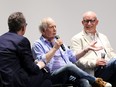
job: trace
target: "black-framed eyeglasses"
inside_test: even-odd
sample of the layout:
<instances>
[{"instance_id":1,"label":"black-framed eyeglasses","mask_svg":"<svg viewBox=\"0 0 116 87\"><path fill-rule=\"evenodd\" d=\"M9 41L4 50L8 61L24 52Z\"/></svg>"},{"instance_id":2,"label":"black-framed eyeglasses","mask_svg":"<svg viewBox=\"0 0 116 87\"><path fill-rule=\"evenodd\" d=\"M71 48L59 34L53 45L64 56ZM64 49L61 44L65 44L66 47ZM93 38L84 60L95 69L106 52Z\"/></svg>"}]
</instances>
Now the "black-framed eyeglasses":
<instances>
[{"instance_id":1,"label":"black-framed eyeglasses","mask_svg":"<svg viewBox=\"0 0 116 87\"><path fill-rule=\"evenodd\" d=\"M26 26L29 24L25 23L25 27Z\"/></svg>"},{"instance_id":2,"label":"black-framed eyeglasses","mask_svg":"<svg viewBox=\"0 0 116 87\"><path fill-rule=\"evenodd\" d=\"M89 20L83 20L83 22L87 24L87 23L91 22L89 23L93 23L97 20L96 19L92 20L93 19Z\"/></svg>"},{"instance_id":3,"label":"black-framed eyeglasses","mask_svg":"<svg viewBox=\"0 0 116 87\"><path fill-rule=\"evenodd\" d=\"M24 26L27 26L29 24L25 23Z\"/></svg>"}]
</instances>

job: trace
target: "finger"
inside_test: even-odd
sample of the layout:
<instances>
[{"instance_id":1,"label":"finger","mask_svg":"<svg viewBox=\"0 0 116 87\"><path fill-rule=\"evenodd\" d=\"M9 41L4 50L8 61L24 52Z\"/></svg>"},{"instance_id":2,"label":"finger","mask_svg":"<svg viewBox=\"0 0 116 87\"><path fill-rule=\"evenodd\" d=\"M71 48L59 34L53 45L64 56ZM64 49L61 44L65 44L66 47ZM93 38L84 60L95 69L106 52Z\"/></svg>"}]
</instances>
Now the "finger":
<instances>
[{"instance_id":1,"label":"finger","mask_svg":"<svg viewBox=\"0 0 116 87\"><path fill-rule=\"evenodd\" d=\"M90 46L94 46L97 42L98 41L92 41L90 44Z\"/></svg>"},{"instance_id":2,"label":"finger","mask_svg":"<svg viewBox=\"0 0 116 87\"><path fill-rule=\"evenodd\" d=\"M103 49L103 47L101 46L99 47L95 47L94 50L98 51Z\"/></svg>"}]
</instances>

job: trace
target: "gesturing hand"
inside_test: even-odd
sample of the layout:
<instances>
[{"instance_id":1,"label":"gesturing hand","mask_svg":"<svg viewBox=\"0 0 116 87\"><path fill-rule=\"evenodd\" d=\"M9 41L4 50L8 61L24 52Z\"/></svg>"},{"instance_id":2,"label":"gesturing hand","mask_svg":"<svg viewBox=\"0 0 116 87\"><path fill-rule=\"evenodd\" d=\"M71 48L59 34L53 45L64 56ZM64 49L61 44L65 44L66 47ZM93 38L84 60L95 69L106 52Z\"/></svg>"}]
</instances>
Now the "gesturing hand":
<instances>
[{"instance_id":1,"label":"gesturing hand","mask_svg":"<svg viewBox=\"0 0 116 87\"><path fill-rule=\"evenodd\" d=\"M98 42L97 41L93 41L84 49L88 52L90 50L98 51L102 49L104 48L101 46L96 46L94 45Z\"/></svg>"}]
</instances>

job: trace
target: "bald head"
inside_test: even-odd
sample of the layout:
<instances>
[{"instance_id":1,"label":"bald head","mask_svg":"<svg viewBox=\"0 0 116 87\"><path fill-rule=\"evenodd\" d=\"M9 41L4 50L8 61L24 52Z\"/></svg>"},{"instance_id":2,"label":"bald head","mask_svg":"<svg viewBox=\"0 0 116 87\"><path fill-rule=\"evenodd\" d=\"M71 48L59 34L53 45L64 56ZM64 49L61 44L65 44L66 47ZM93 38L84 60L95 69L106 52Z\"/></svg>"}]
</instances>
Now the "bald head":
<instances>
[{"instance_id":1,"label":"bald head","mask_svg":"<svg viewBox=\"0 0 116 87\"><path fill-rule=\"evenodd\" d=\"M93 18L97 19L97 16L95 12L91 11L88 11L83 14L83 19L90 17Z\"/></svg>"},{"instance_id":2,"label":"bald head","mask_svg":"<svg viewBox=\"0 0 116 87\"><path fill-rule=\"evenodd\" d=\"M96 13L91 11L88 11L83 14L83 18L82 23L84 27L84 30L89 33L94 34L96 33L96 27L99 21L97 18Z\"/></svg>"}]
</instances>

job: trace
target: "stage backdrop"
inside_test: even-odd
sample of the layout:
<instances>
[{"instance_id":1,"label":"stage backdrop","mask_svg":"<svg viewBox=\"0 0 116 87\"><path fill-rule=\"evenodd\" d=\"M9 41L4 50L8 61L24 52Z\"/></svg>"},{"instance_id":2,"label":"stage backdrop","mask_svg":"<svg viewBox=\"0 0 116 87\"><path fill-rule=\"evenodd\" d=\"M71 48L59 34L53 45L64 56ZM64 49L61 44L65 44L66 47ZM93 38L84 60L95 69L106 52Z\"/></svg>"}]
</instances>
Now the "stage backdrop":
<instances>
[{"instance_id":1,"label":"stage backdrop","mask_svg":"<svg viewBox=\"0 0 116 87\"><path fill-rule=\"evenodd\" d=\"M70 45L70 40L72 37L83 29L81 22L82 18L82 14L87 11L91 10L97 13L99 21L99 23L97 27L99 31L107 35L111 43L112 47L116 50L116 43L115 39L116 35L116 0L0 0L0 35L8 31L7 20L9 15L14 12L16 11L20 11L23 12L26 18L28 24L27 29L25 36L30 40L30 41L32 45L34 41L39 38L40 34L38 30L38 26L41 19L45 17L51 17L56 21L57 25L57 31L60 36L66 45Z\"/></svg>"}]
</instances>

